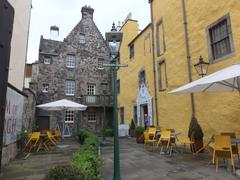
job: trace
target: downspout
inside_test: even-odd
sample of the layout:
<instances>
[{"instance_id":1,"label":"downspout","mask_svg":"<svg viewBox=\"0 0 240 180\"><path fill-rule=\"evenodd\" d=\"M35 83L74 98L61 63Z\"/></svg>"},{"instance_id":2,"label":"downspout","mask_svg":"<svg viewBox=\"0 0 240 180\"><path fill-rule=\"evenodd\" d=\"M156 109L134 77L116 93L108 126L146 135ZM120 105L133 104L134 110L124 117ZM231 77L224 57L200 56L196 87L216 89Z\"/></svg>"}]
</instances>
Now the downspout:
<instances>
[{"instance_id":1,"label":"downspout","mask_svg":"<svg viewBox=\"0 0 240 180\"><path fill-rule=\"evenodd\" d=\"M156 60L155 59L155 46L154 41L155 43L154 33L154 29L153 14L153 6L152 4L153 0L149 0L150 6L151 10L150 8L151 14L151 21L152 37L152 58L153 68L154 84L154 93L155 107L156 125L159 126L158 111L158 99L157 95L156 80L156 69L155 64Z\"/></svg>"},{"instance_id":2,"label":"downspout","mask_svg":"<svg viewBox=\"0 0 240 180\"><path fill-rule=\"evenodd\" d=\"M189 42L188 31L187 22L186 9L185 0L182 0L182 8L183 14L184 28L185 40L186 56L187 63L188 73L189 82L192 82L191 64L191 59L189 46ZM194 95L192 92L190 95L191 101L192 115L195 116L195 104Z\"/></svg>"}]
</instances>

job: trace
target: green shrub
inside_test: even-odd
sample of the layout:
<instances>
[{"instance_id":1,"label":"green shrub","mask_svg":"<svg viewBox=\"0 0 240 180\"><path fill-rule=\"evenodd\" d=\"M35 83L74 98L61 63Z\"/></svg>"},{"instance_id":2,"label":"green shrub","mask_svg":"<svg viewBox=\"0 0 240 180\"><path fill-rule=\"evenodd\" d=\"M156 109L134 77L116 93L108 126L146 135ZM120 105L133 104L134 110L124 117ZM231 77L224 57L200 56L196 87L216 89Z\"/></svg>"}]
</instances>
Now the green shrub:
<instances>
[{"instance_id":1,"label":"green shrub","mask_svg":"<svg viewBox=\"0 0 240 180\"><path fill-rule=\"evenodd\" d=\"M79 168L84 174L86 178L86 180L98 180L102 179L101 174L101 164L99 159L97 156L97 154L90 150L91 151L80 149L79 151L74 154L73 161L73 165Z\"/></svg>"},{"instance_id":2,"label":"green shrub","mask_svg":"<svg viewBox=\"0 0 240 180\"><path fill-rule=\"evenodd\" d=\"M80 148L80 150L75 153L73 157L72 164L81 170L85 176L86 180L102 180L101 171L101 162L99 158L98 157L98 140L97 136L93 133L92 133L88 131L82 130L80 131L79 132L78 137L84 138L83 144Z\"/></svg>"},{"instance_id":3,"label":"green shrub","mask_svg":"<svg viewBox=\"0 0 240 180\"><path fill-rule=\"evenodd\" d=\"M70 165L66 165L64 166L57 166L51 169L45 177L45 180L85 180L85 178L83 174L80 169L75 166Z\"/></svg>"},{"instance_id":4,"label":"green shrub","mask_svg":"<svg viewBox=\"0 0 240 180\"><path fill-rule=\"evenodd\" d=\"M144 133L143 132L145 131L145 128L142 126L137 126L135 130L136 131L136 135L140 135Z\"/></svg>"},{"instance_id":5,"label":"green shrub","mask_svg":"<svg viewBox=\"0 0 240 180\"><path fill-rule=\"evenodd\" d=\"M113 130L114 129L107 128L109 129L104 129L103 132L106 138L107 137L113 137L114 134L112 133L114 133Z\"/></svg>"},{"instance_id":6,"label":"green shrub","mask_svg":"<svg viewBox=\"0 0 240 180\"><path fill-rule=\"evenodd\" d=\"M83 144L85 140L85 138L89 136L89 132L86 130L79 130L77 133L77 138L80 144Z\"/></svg>"}]
</instances>

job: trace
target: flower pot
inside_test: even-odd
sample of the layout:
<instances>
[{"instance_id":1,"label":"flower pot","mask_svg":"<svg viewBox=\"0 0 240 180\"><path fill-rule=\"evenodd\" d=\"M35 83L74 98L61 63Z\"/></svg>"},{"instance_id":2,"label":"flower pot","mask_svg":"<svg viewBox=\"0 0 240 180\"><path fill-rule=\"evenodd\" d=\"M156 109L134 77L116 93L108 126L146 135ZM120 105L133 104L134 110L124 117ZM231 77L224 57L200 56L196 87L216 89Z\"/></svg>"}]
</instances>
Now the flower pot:
<instances>
[{"instance_id":1,"label":"flower pot","mask_svg":"<svg viewBox=\"0 0 240 180\"><path fill-rule=\"evenodd\" d=\"M136 142L139 143L144 143L144 138L143 134L136 134Z\"/></svg>"}]
</instances>

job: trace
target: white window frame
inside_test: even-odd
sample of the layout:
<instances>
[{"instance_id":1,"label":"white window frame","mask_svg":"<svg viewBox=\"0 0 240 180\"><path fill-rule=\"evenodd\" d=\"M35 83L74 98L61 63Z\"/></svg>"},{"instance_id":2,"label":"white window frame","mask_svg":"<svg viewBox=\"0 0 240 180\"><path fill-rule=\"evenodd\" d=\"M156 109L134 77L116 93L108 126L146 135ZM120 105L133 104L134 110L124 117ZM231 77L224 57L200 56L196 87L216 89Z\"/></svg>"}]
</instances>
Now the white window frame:
<instances>
[{"instance_id":1,"label":"white window frame","mask_svg":"<svg viewBox=\"0 0 240 180\"><path fill-rule=\"evenodd\" d=\"M84 34L80 34L79 39L79 43L81 44L85 44L86 42L86 38Z\"/></svg>"},{"instance_id":2,"label":"white window frame","mask_svg":"<svg viewBox=\"0 0 240 180\"><path fill-rule=\"evenodd\" d=\"M87 94L90 95L95 95L96 91L96 85L94 84L88 84L87 90Z\"/></svg>"},{"instance_id":3,"label":"white window frame","mask_svg":"<svg viewBox=\"0 0 240 180\"><path fill-rule=\"evenodd\" d=\"M96 112L88 112L88 123L96 123Z\"/></svg>"},{"instance_id":4,"label":"white window frame","mask_svg":"<svg viewBox=\"0 0 240 180\"><path fill-rule=\"evenodd\" d=\"M44 57L44 64L48 65L51 64L51 58L49 57Z\"/></svg>"},{"instance_id":5,"label":"white window frame","mask_svg":"<svg viewBox=\"0 0 240 180\"><path fill-rule=\"evenodd\" d=\"M74 111L66 111L65 114L65 123L74 123L75 116Z\"/></svg>"},{"instance_id":6,"label":"white window frame","mask_svg":"<svg viewBox=\"0 0 240 180\"><path fill-rule=\"evenodd\" d=\"M66 60L66 67L71 68L75 68L76 66L76 56L74 55L68 54Z\"/></svg>"},{"instance_id":7,"label":"white window frame","mask_svg":"<svg viewBox=\"0 0 240 180\"><path fill-rule=\"evenodd\" d=\"M75 94L76 88L76 84L74 80L66 80L65 85L65 94L69 96L74 96Z\"/></svg>"},{"instance_id":8,"label":"white window frame","mask_svg":"<svg viewBox=\"0 0 240 180\"><path fill-rule=\"evenodd\" d=\"M43 87L42 92L44 93L48 93L49 88L49 84L45 83L43 83Z\"/></svg>"}]
</instances>

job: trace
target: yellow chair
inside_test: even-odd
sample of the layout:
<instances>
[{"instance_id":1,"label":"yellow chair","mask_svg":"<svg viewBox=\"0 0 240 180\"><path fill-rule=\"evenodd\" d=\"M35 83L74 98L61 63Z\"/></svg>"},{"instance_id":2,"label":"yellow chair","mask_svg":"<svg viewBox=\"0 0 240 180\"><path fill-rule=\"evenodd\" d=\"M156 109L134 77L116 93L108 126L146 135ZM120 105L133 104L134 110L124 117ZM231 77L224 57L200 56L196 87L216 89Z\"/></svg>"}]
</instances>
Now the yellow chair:
<instances>
[{"instance_id":1,"label":"yellow chair","mask_svg":"<svg viewBox=\"0 0 240 180\"><path fill-rule=\"evenodd\" d=\"M60 130L55 130L55 133L53 137L59 142L60 142L62 135L61 137L61 133Z\"/></svg>"},{"instance_id":2,"label":"yellow chair","mask_svg":"<svg viewBox=\"0 0 240 180\"><path fill-rule=\"evenodd\" d=\"M56 139L55 139L50 131L45 132L47 133L47 136L44 142L43 143L45 147L47 146L50 150L50 148L49 146L51 145L55 145L54 146L58 143Z\"/></svg>"},{"instance_id":3,"label":"yellow chair","mask_svg":"<svg viewBox=\"0 0 240 180\"><path fill-rule=\"evenodd\" d=\"M35 132L31 133L31 134L28 141L25 146L24 151L29 145L29 153L35 146L36 148L37 143L38 144L40 137L40 132Z\"/></svg>"},{"instance_id":4,"label":"yellow chair","mask_svg":"<svg viewBox=\"0 0 240 180\"><path fill-rule=\"evenodd\" d=\"M232 150L233 154L238 156L238 161L240 162L239 152L238 148L238 144L232 144ZM226 136L230 136L231 139L236 139L236 133L232 132L222 132L221 135Z\"/></svg>"},{"instance_id":5,"label":"yellow chair","mask_svg":"<svg viewBox=\"0 0 240 180\"><path fill-rule=\"evenodd\" d=\"M189 139L179 139L179 141L183 146L182 154L185 150L186 152L186 146L189 145L190 145L191 150L194 154L196 151L194 137L194 133L195 135L194 131L191 135L191 138Z\"/></svg>"},{"instance_id":6,"label":"yellow chair","mask_svg":"<svg viewBox=\"0 0 240 180\"><path fill-rule=\"evenodd\" d=\"M145 131L144 134L144 149L146 149L146 145L148 144L152 144L153 150L154 152L155 144L157 143L157 139L156 141L155 136L156 132L151 132Z\"/></svg>"},{"instance_id":7,"label":"yellow chair","mask_svg":"<svg viewBox=\"0 0 240 180\"><path fill-rule=\"evenodd\" d=\"M215 143L213 147L213 159L214 163L216 160L216 173L218 170L218 159L221 158L230 158L231 160L233 172L234 176L235 174L235 165L232 150L231 140L230 136L214 135Z\"/></svg>"},{"instance_id":8,"label":"yellow chair","mask_svg":"<svg viewBox=\"0 0 240 180\"><path fill-rule=\"evenodd\" d=\"M157 148L161 143L162 146L161 147L160 154L162 154L163 147L165 147L167 148L165 149L170 151L170 156L172 152L171 137L171 131L168 131L164 130L166 131L161 131L161 135L157 144Z\"/></svg>"}]
</instances>

